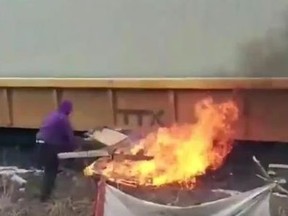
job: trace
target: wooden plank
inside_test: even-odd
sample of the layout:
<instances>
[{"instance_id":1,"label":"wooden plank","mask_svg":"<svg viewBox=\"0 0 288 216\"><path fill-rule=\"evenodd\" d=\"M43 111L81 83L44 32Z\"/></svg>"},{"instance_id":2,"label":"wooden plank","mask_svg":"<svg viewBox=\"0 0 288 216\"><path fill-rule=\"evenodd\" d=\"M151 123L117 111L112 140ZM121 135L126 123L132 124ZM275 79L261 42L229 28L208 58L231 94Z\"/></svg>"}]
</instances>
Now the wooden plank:
<instances>
[{"instance_id":1,"label":"wooden plank","mask_svg":"<svg viewBox=\"0 0 288 216\"><path fill-rule=\"evenodd\" d=\"M196 121L195 114L194 116L194 111L196 103L206 98L211 97L213 98L214 102L218 103L223 102L230 100L235 100L239 109L239 120L236 126L235 127L237 131L236 136L236 137L240 139L243 138L244 134L244 125L245 119L243 118L243 114L242 112L243 108L242 95L237 92L235 92L227 90L209 91L199 90L184 90L180 91L180 90L176 92L177 96L177 109L178 113L177 114L179 123L195 123Z\"/></svg>"},{"instance_id":2,"label":"wooden plank","mask_svg":"<svg viewBox=\"0 0 288 216\"><path fill-rule=\"evenodd\" d=\"M288 89L288 77L284 78L141 78L77 78L0 78L0 87L22 87L45 88L104 88L141 89L212 89L281 89Z\"/></svg>"},{"instance_id":3,"label":"wooden plank","mask_svg":"<svg viewBox=\"0 0 288 216\"><path fill-rule=\"evenodd\" d=\"M116 106L117 122L117 126L125 128L140 128L144 130L153 128L161 126L165 126L170 125L173 121L173 109L169 100L169 91L147 91L143 90L133 91L127 91L119 90L115 92L116 98Z\"/></svg>"},{"instance_id":4,"label":"wooden plank","mask_svg":"<svg viewBox=\"0 0 288 216\"><path fill-rule=\"evenodd\" d=\"M51 89L40 89L36 90L32 88L16 88L11 90L11 110L13 118L13 126L16 127L31 128L35 128L39 127L41 123L43 118L49 113L55 109L54 105L54 101L53 92Z\"/></svg>"},{"instance_id":5,"label":"wooden plank","mask_svg":"<svg viewBox=\"0 0 288 216\"><path fill-rule=\"evenodd\" d=\"M95 127L102 126L113 126L113 111L110 102L109 93L107 90L83 89L82 90L78 89L63 89L62 94L62 99L68 99L73 102L74 110L72 114L71 120L76 130L87 130Z\"/></svg>"}]
</instances>

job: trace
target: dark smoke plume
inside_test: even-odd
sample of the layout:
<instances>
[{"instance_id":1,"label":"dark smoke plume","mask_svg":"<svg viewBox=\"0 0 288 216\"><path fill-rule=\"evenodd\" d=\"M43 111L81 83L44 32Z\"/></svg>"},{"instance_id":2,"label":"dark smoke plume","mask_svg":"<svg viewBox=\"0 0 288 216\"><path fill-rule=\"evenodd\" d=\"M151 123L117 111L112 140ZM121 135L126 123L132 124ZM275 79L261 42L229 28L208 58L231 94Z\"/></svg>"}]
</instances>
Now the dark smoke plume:
<instances>
[{"instance_id":1,"label":"dark smoke plume","mask_svg":"<svg viewBox=\"0 0 288 216\"><path fill-rule=\"evenodd\" d=\"M254 77L283 77L288 76L288 15L284 21L284 27L270 32L263 38L251 41L242 47L242 52L240 65L242 73L244 72L247 76Z\"/></svg>"}]
</instances>

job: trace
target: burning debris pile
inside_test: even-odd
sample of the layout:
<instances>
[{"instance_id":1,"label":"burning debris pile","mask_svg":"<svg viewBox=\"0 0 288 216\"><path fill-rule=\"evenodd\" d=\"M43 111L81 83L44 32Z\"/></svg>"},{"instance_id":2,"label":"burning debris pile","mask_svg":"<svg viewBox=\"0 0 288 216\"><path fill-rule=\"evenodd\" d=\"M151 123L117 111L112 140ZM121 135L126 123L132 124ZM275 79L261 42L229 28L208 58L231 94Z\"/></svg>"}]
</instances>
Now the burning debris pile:
<instances>
[{"instance_id":1,"label":"burning debris pile","mask_svg":"<svg viewBox=\"0 0 288 216\"><path fill-rule=\"evenodd\" d=\"M263 186L258 185L255 189L248 189L244 192L227 190L218 188L232 188L227 185L223 186L223 182L228 183L227 179L223 180L222 169L226 171L226 167L222 166L233 147L234 135L233 127L238 119L238 109L236 104L232 101L216 103L210 98L203 100L196 104L194 112L196 117L194 124L175 125L169 128L161 128L136 142L130 142L128 134L106 128L89 133L89 139L96 140L107 145L103 149L83 152L58 154L59 158L82 158L95 157L99 158L84 170L86 176L97 177L98 186L94 212L94 216L105 216L116 215L125 216L170 215L180 216L193 215L211 215L216 216L229 215L266 215L269 211L269 201L278 208L278 204L273 204L273 198L275 189L279 190L286 198L288 193L280 184L287 183L281 178L271 177L256 158L253 158L261 173L258 177L267 183ZM220 178L213 178L217 173L221 175ZM224 174L225 178L230 175L230 171ZM233 174L231 180L235 180Z\"/></svg>"},{"instance_id":2,"label":"burning debris pile","mask_svg":"<svg viewBox=\"0 0 288 216\"><path fill-rule=\"evenodd\" d=\"M104 176L112 184L119 184L123 186L128 185L128 187L121 189L128 192L130 186L136 187L138 192L142 188L156 190L174 193L181 188L186 189L190 191L188 196L193 196L190 189L194 188L196 193L197 178L203 175L209 170L214 170L220 167L231 150L233 143L233 124L238 120L238 109L235 103L231 101L220 103L215 103L211 98L207 98L196 104L194 112L197 121L193 124L175 125L169 128L160 128L137 143L133 143L132 147L128 146L114 149L115 157L103 157L93 163L85 169L85 174L89 176L98 175ZM222 194L221 196L227 196Z\"/></svg>"}]
</instances>

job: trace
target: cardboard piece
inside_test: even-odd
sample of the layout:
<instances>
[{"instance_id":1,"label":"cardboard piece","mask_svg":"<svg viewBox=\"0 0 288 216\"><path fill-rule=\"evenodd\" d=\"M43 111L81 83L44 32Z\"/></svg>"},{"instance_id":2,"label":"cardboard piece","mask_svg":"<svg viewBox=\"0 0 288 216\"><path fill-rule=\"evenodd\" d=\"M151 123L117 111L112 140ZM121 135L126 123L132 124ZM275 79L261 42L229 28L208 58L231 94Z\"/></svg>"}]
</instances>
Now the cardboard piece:
<instances>
[{"instance_id":1,"label":"cardboard piece","mask_svg":"<svg viewBox=\"0 0 288 216\"><path fill-rule=\"evenodd\" d=\"M109 156L115 149L121 146L129 146L128 136L125 134L120 132L120 131L108 128L104 127L106 128L97 129L86 133L87 137L84 139L87 141L96 141L102 143L105 147L101 149L97 150L81 151L75 152L71 152L59 153L58 156L59 159L81 158L102 157Z\"/></svg>"},{"instance_id":2,"label":"cardboard piece","mask_svg":"<svg viewBox=\"0 0 288 216\"><path fill-rule=\"evenodd\" d=\"M93 138L98 141L108 146L112 146L123 141L128 138L128 136L118 131L108 128L104 128L101 130L95 130L92 135Z\"/></svg>"}]
</instances>

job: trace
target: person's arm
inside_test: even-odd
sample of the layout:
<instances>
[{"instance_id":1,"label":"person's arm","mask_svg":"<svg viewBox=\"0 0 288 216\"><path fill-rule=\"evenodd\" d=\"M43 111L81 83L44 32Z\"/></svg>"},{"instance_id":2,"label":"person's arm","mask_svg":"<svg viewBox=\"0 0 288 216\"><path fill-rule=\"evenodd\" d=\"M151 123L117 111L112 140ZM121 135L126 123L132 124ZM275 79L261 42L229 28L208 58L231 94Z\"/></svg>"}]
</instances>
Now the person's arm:
<instances>
[{"instance_id":1,"label":"person's arm","mask_svg":"<svg viewBox=\"0 0 288 216\"><path fill-rule=\"evenodd\" d=\"M66 143L63 143L63 146L67 151L71 151L75 150L76 146L75 138L74 136L74 132L70 122L68 118L63 118L62 121L62 126L63 136L65 137Z\"/></svg>"}]
</instances>

